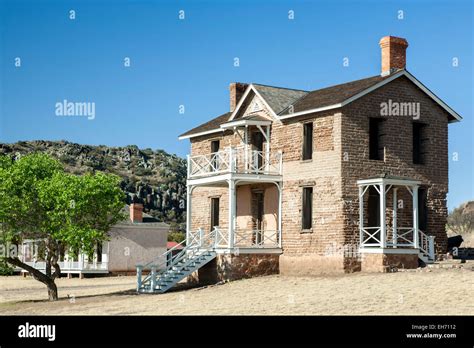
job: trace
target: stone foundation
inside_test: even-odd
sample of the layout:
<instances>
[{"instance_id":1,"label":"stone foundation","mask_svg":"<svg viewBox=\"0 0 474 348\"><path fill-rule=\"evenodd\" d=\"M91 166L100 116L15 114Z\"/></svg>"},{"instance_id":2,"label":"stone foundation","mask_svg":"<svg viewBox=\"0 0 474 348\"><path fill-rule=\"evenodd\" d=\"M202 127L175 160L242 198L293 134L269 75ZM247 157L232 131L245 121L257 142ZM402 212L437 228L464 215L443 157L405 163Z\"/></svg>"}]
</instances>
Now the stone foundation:
<instances>
[{"instance_id":1,"label":"stone foundation","mask_svg":"<svg viewBox=\"0 0 474 348\"><path fill-rule=\"evenodd\" d=\"M279 254L218 254L216 258L205 265L188 277L188 283L198 284L202 285L215 284L221 281L229 281L260 276L270 275L279 273Z\"/></svg>"},{"instance_id":2,"label":"stone foundation","mask_svg":"<svg viewBox=\"0 0 474 348\"><path fill-rule=\"evenodd\" d=\"M361 270L364 272L389 272L395 269L413 269L418 268L418 254L398 254L368 253L363 253L362 256Z\"/></svg>"},{"instance_id":3,"label":"stone foundation","mask_svg":"<svg viewBox=\"0 0 474 348\"><path fill-rule=\"evenodd\" d=\"M301 276L307 276L323 274L345 273L344 258L342 255L329 256L317 255L296 255L292 256L284 255L280 255L280 275Z\"/></svg>"}]
</instances>

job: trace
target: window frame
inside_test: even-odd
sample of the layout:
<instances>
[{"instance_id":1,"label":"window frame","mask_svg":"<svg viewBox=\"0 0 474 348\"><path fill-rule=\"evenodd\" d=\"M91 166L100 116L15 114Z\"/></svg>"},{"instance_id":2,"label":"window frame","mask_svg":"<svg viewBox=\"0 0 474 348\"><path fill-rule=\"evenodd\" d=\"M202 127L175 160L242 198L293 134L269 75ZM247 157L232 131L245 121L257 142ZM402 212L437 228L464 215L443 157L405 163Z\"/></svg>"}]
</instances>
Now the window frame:
<instances>
[{"instance_id":1,"label":"window frame","mask_svg":"<svg viewBox=\"0 0 474 348\"><path fill-rule=\"evenodd\" d=\"M302 187L302 195L301 218L301 228L302 232L312 232L313 226L313 209L314 191L314 187L312 186L306 186ZM306 192L310 191L310 201L306 196ZM309 208L305 207L305 202L309 202ZM309 217L305 217L307 213L309 213Z\"/></svg>"},{"instance_id":2,"label":"window frame","mask_svg":"<svg viewBox=\"0 0 474 348\"><path fill-rule=\"evenodd\" d=\"M311 122L307 122L303 123L302 145L302 161L309 161L313 159L314 145L314 124L311 120ZM307 135L309 126L311 131L309 136ZM307 144L308 141L311 144Z\"/></svg>"},{"instance_id":3,"label":"window frame","mask_svg":"<svg viewBox=\"0 0 474 348\"><path fill-rule=\"evenodd\" d=\"M381 146L381 138L384 134L381 131L381 125L385 120L381 118L377 117L369 117L369 160L385 161L385 146ZM375 136L371 125L377 124L377 128ZM376 156L373 156L375 152ZM382 155L379 154L382 152Z\"/></svg>"}]
</instances>

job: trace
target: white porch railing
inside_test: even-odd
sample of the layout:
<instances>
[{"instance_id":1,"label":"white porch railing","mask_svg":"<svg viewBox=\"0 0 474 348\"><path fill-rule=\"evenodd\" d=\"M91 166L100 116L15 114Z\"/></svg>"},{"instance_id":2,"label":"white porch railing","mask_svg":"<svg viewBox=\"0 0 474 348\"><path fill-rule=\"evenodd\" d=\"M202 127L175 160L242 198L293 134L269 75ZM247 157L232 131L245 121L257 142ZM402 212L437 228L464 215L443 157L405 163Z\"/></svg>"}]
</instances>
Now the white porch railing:
<instances>
[{"instance_id":1,"label":"white porch railing","mask_svg":"<svg viewBox=\"0 0 474 348\"><path fill-rule=\"evenodd\" d=\"M234 246L244 248L279 248L280 231L274 230L256 230L236 230L234 233Z\"/></svg>"},{"instance_id":2,"label":"white porch railing","mask_svg":"<svg viewBox=\"0 0 474 348\"><path fill-rule=\"evenodd\" d=\"M75 261L62 261L58 263L62 273L74 272L95 271L108 271L108 262L97 262ZM42 261L24 261L24 263L41 271L44 271L46 268L46 262Z\"/></svg>"},{"instance_id":3,"label":"white porch railing","mask_svg":"<svg viewBox=\"0 0 474 348\"><path fill-rule=\"evenodd\" d=\"M188 156L188 178L193 178L228 173L255 174L278 175L282 175L282 152L262 151L256 151L242 147L232 148L230 147L214 153L203 155Z\"/></svg>"},{"instance_id":4,"label":"white porch railing","mask_svg":"<svg viewBox=\"0 0 474 348\"><path fill-rule=\"evenodd\" d=\"M385 246L387 248L415 248L415 235L413 227L396 227L396 234L392 229L388 229ZM360 245L362 248L367 247L375 247L382 248L383 244L381 240L381 227L363 227L360 231ZM418 236L419 244L418 249L424 254L428 255L433 261L435 257L434 242L435 237L426 235L423 231L418 230Z\"/></svg>"}]
</instances>

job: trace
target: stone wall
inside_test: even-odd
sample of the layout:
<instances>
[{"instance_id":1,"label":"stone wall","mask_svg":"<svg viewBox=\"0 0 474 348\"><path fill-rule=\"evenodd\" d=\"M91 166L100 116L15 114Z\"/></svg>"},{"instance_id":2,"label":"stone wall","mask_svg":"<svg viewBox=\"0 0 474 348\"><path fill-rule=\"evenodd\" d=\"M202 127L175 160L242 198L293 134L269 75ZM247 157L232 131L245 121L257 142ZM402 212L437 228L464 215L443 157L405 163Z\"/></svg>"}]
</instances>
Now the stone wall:
<instances>
[{"instance_id":1,"label":"stone wall","mask_svg":"<svg viewBox=\"0 0 474 348\"><path fill-rule=\"evenodd\" d=\"M399 269L414 269L418 267L418 254L377 254L367 253L362 255L361 270L364 272L390 272Z\"/></svg>"},{"instance_id":2,"label":"stone wall","mask_svg":"<svg viewBox=\"0 0 474 348\"><path fill-rule=\"evenodd\" d=\"M201 268L191 276L189 277L188 282L201 285L212 284L222 281L229 281L236 280L258 276L270 275L279 273L279 254L218 254L216 258Z\"/></svg>"},{"instance_id":3,"label":"stone wall","mask_svg":"<svg viewBox=\"0 0 474 348\"><path fill-rule=\"evenodd\" d=\"M420 180L427 191L428 218L427 233L436 236L436 253L445 253L447 245L447 238L445 230L447 215L446 197L448 189L448 116L446 112L406 78L401 77L343 108L342 127L342 159L343 193L346 219L345 236L347 244L353 241L358 234L358 193L357 180L368 178L384 173L395 176L405 177ZM384 132L385 160L369 160L369 117L380 117L380 104L390 99L395 102L420 102L420 121L427 125L427 143L426 164L413 164L412 155L412 118L407 116L384 116ZM399 199L403 199L404 207L398 210L399 226L412 226L412 198L406 189L402 187L398 190ZM392 207L391 192L387 198L387 222L391 225Z\"/></svg>"}]
</instances>

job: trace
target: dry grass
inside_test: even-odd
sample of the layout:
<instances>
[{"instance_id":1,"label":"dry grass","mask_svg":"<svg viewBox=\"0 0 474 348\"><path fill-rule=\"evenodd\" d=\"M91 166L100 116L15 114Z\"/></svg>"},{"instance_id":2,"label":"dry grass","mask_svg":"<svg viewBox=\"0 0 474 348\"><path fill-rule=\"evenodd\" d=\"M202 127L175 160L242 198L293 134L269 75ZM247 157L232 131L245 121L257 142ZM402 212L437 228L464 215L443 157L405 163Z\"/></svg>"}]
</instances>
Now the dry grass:
<instances>
[{"instance_id":1,"label":"dry grass","mask_svg":"<svg viewBox=\"0 0 474 348\"><path fill-rule=\"evenodd\" d=\"M0 315L28 314L45 315L86 315L90 314L123 315L137 314L154 315L200 315L204 314L253 315L261 314L288 315L312 314L319 315L362 315L366 314L431 315L474 315L474 272L466 269L452 269L429 272L402 272L390 274L367 274L361 273L348 275L299 278L295 277L273 276L237 281L205 288L171 292L160 295L136 295L133 289L135 285L135 277L76 279L58 279L61 300L54 303L46 301L46 289L39 283L31 278L11 277L0 277ZM68 300L67 294L74 297Z\"/></svg>"}]
</instances>

